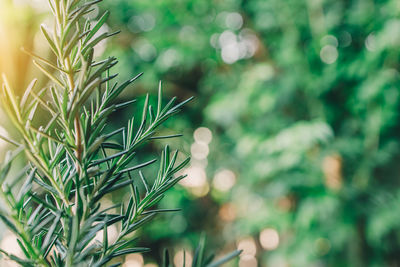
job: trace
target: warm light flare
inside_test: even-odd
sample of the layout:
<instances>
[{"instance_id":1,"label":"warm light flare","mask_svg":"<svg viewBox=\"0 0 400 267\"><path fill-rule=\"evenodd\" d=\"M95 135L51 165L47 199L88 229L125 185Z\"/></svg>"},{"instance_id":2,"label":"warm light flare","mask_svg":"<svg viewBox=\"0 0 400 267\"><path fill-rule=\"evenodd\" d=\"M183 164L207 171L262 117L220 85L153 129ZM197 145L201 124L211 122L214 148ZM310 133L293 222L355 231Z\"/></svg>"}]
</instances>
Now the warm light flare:
<instances>
[{"instance_id":1,"label":"warm light flare","mask_svg":"<svg viewBox=\"0 0 400 267\"><path fill-rule=\"evenodd\" d=\"M38 31L38 19L41 17L37 14L42 13L43 8L47 8L47 5L43 5L42 1L36 0L26 0L10 1L0 0L0 73L5 73L13 86L17 95L21 95L30 81L36 74L32 74L33 69L31 64L32 58L21 51L22 46L29 51L35 51L34 39Z\"/></svg>"}]
</instances>

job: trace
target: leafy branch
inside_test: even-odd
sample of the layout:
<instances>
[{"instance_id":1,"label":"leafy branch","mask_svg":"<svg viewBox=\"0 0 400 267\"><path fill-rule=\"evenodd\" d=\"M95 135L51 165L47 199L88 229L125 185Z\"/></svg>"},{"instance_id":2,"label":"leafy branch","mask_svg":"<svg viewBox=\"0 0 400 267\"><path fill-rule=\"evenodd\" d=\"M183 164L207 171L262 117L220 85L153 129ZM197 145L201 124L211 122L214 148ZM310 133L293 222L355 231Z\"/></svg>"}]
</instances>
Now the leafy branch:
<instances>
[{"instance_id":1,"label":"leafy branch","mask_svg":"<svg viewBox=\"0 0 400 267\"><path fill-rule=\"evenodd\" d=\"M117 62L113 56L96 62L94 58L95 46L116 33L98 33L110 14L106 11L98 20L90 21L86 16L100 0L91 1L73 0L47 0L54 19L54 26L52 32L43 24L41 30L57 60L48 60L31 52L23 50L34 58L34 63L50 80L48 86L39 90L35 88L36 80L32 81L21 98L17 96L4 75L0 99L7 114L22 137L19 142L0 136L5 140L18 147L16 151L8 156L1 169L0 176L0 196L5 202L5 209L0 211L0 219L16 234L18 243L25 257L18 257L5 251L0 251L7 257L23 266L104 266L114 259L131 253L146 252L147 248L137 247L133 233L159 213L176 210L159 210L155 208L166 192L184 177L176 175L190 160L177 163L178 151L172 153L167 145L162 152L157 175L152 179L146 179L141 170L155 163L156 159L141 163L137 151L140 146L151 140L176 137L181 135L157 136L157 131L160 125L178 112L192 98L177 104L174 97L163 107L161 83L158 92L158 100L156 106L151 105L147 94L138 125L131 118L126 126L109 133L106 129L110 114L135 102L131 100L121 103L116 102L119 95L130 85L139 78L141 74L121 84L114 82L117 75L110 75L111 69ZM130 188L128 204L120 203L111 207L103 207L102 202L106 195L124 188ZM11 159L24 150L30 164L17 177L9 178ZM45 125L35 125L33 121L39 109L45 110L50 118ZM107 233L108 227L117 227L119 236L114 240L110 240ZM17 184L20 189L17 193L12 190ZM102 240L95 239L99 234L103 236ZM139 182L145 190L139 190Z\"/></svg>"},{"instance_id":2,"label":"leafy branch","mask_svg":"<svg viewBox=\"0 0 400 267\"><path fill-rule=\"evenodd\" d=\"M140 145L155 138L158 127L166 120L178 112L189 99L177 105L175 98L162 107L162 92L160 84L157 106L154 110L147 95L138 129L134 129L134 120L130 120L127 126L108 134L105 129L110 114L135 102L131 101L116 104L115 101L122 91L137 79L141 74L121 84L111 82L117 75L109 75L111 69L116 63L116 59L112 57L98 62L94 61L94 47L114 33L98 34L108 16L108 11L94 23L84 18L99 1L84 2L75 0L67 1L48 1L55 19L53 32L43 25L41 29L57 60L53 62L28 52L35 59L34 63L51 81L49 86L38 91L34 89L36 81L32 81L21 100L16 96L5 76L0 98L8 115L23 138L21 145L14 141L8 141L23 148L30 162L28 177L16 199L2 179L3 190L1 194L8 204L10 212L19 211L15 216L1 215L1 219L18 235L21 247L27 259L17 259L20 264L34 266L73 266L84 261L92 266L102 266L114 258L130 253L148 251L144 248L136 248L130 234L162 210L151 210L162 198L165 192L185 176L174 177L174 174L184 167L189 158L177 165L177 150L171 157L168 146L163 151L158 175L151 187L142 173L137 171L155 162L153 160L131 166L133 161L137 161L137 150ZM132 188L127 208L120 205L120 214L111 213L109 208L103 208L100 203L106 195L127 186ZM33 120L39 107L47 111L51 119L45 126L34 127ZM120 230L117 240L109 244L107 228L118 223ZM146 191L143 196L134 182L138 179L144 183ZM92 242L101 230L104 234L103 243ZM39 191L32 191L33 183L40 187ZM121 143L110 140L118 136L122 139ZM16 257L3 252L15 261Z\"/></svg>"}]
</instances>

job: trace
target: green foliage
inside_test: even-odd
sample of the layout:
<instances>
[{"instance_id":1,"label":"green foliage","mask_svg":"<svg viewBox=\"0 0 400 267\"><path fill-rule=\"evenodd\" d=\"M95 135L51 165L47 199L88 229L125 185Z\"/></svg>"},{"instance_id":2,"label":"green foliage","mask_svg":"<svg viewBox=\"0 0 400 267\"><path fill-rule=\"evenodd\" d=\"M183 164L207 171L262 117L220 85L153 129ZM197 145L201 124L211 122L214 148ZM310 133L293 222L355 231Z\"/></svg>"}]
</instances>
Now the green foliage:
<instances>
[{"instance_id":1,"label":"green foliage","mask_svg":"<svg viewBox=\"0 0 400 267\"><path fill-rule=\"evenodd\" d=\"M330 265L335 266L384 266L397 265L400 261L397 251L400 247L398 209L399 113L399 7L397 1L331 1L230 0L226 1L137 1L115 0L106 6L120 15L114 17L114 24L126 25L123 36L111 47L113 52L128 55L141 63L122 62L121 68L133 70L149 68L154 77L166 77L178 92L185 91L196 94L199 106L206 107L196 120L179 121L182 126L194 129L203 124L211 128L214 136L207 168L208 176L212 177L222 167L234 170L238 175L237 185L228 193L212 189L210 195L193 203L182 197L177 200L187 204L186 215L194 205L203 206L202 223L193 228L191 223L182 235L197 233L204 224L211 233L217 227L227 234L214 238L214 244L218 246L222 238L235 242L244 236L250 236L257 241L260 233L264 228L273 228L279 231L280 243L276 250L265 252L259 248L257 256L260 265L275 266L282 262L296 266ZM207 212L229 202L236 210L237 220L220 225L221 218ZM242 47L235 44L254 39L257 48L251 57L235 58ZM239 16L244 25L232 24L232 19ZM135 37L127 49L126 41L131 35ZM153 77L141 82L146 86ZM223 57L233 52L234 58Z\"/></svg>"},{"instance_id":2,"label":"green foliage","mask_svg":"<svg viewBox=\"0 0 400 267\"><path fill-rule=\"evenodd\" d=\"M56 60L49 60L24 50L34 58L34 63L50 80L49 85L40 90L35 89L36 80L32 81L22 97L17 96L5 76L0 98L6 112L23 139L17 142L1 135L1 138L18 147L16 151L8 155L1 169L0 178L1 189L0 194L6 204L0 213L0 218L9 229L13 231L25 257L18 257L5 251L0 251L8 258L24 266L106 266L128 254L146 252L148 248L138 247L134 233L158 214L164 212L177 211L172 209L156 209L157 205L166 192L186 176L177 174L188 162L189 158L178 163L178 151L171 153L168 145L163 149L157 173L154 179L146 179L141 170L155 163L156 159L144 161L139 152L140 147L152 140L177 137L181 135L157 136L159 126L178 112L191 98L176 105L176 97L163 106L161 83L158 92L158 101L155 106L151 104L147 95L141 114L136 115L124 127L111 132L105 129L111 114L133 104L135 100L117 103L116 98L138 78L141 74L121 84L113 81L117 75L109 74L117 62L114 56L101 60L95 59L95 46L116 33L99 33L110 13L106 12L95 21L87 18L100 1L60 0L48 0L54 19L53 31L43 24L41 30ZM12 159L22 151L26 153L29 163L16 178L8 175ZM110 194L129 187L127 206L123 201L111 206L105 206L103 201ZM46 125L36 125L37 110L44 110L49 117ZM108 238L108 230L111 226L119 230L114 241ZM198 266L205 266L200 260Z\"/></svg>"}]
</instances>

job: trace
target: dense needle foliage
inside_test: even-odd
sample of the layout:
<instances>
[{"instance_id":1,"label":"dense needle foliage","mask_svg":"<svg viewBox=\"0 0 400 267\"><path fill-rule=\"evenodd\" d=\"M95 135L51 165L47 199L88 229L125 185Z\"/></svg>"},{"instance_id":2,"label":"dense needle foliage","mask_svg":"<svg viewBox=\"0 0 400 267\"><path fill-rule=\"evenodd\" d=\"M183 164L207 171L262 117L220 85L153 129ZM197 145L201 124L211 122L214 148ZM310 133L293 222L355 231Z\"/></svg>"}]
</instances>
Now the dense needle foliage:
<instances>
[{"instance_id":1,"label":"dense needle foliage","mask_svg":"<svg viewBox=\"0 0 400 267\"><path fill-rule=\"evenodd\" d=\"M34 58L34 63L51 81L42 90L35 87L37 81L33 80L22 97L18 97L4 75L0 99L6 112L22 139L0 137L18 148L8 154L2 165L0 176L0 194L5 204L0 213L0 218L15 235L25 257L19 257L4 250L2 255L24 266L106 266L115 258L134 253L147 252L149 248L137 247L137 237L133 233L159 213L176 211L171 209L156 209L157 204L168 190L186 176L177 174L190 159L178 160L178 151L171 153L169 147L165 146L158 161L158 170L152 179L147 179L141 170L157 160L144 161L138 152L143 144L152 140L174 138L181 135L157 136L157 127L177 113L190 99L177 104L174 97L164 106L160 84L156 106L151 104L147 95L141 114L137 114L123 127L110 132L105 129L111 113L122 110L136 101L132 100L121 103L116 102L117 97L142 74L120 84L113 82L117 75L111 75L110 70L117 62L113 56L99 61L95 56L95 46L116 33L99 33L109 15L109 11L93 21L87 18L99 1L61 0L48 0L54 19L51 31L45 24L40 28L55 59L48 60L43 57L23 50ZM13 159L23 150L30 162L17 177L8 174ZM122 202L106 207L103 201L107 195L123 188L130 188L126 205ZM207 266L213 258L206 258L202 241L192 266ZM46 125L39 125L35 120L39 111L49 116ZM235 252L209 266L217 266L235 256ZM108 236L110 226L118 230L118 235L111 240ZM169 265L168 252L163 263ZM114 261L113 266L120 265Z\"/></svg>"}]
</instances>

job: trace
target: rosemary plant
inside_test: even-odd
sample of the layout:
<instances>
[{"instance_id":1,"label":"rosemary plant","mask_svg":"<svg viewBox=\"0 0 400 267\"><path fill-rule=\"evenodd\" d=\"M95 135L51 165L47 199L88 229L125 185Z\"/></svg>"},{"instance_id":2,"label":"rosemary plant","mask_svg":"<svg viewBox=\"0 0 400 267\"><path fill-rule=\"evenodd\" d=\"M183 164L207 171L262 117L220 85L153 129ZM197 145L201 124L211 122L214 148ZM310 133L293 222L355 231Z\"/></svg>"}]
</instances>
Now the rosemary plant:
<instances>
[{"instance_id":1,"label":"rosemary plant","mask_svg":"<svg viewBox=\"0 0 400 267\"><path fill-rule=\"evenodd\" d=\"M4 75L0 99L10 119L22 137L20 141L3 138L18 148L8 153L1 167L0 178L0 194L5 204L1 209L0 218L10 230L14 232L25 257L18 257L5 251L1 251L4 256L24 266L106 266L112 259L132 253L147 252L148 248L137 247L133 233L159 213L172 210L156 210L156 205L168 190L184 177L175 174L188 163L189 158L178 164L177 159L178 152L171 153L168 146L162 151L158 172L153 179L146 179L140 170L157 160L131 164L138 161L137 150L143 143L156 139L178 137L179 135L157 136L157 128L180 109L189 99L177 105L175 97L163 107L160 83L157 106L152 106L147 95L139 122L135 124L133 117L123 128L107 133L106 126L110 114L135 102L131 100L123 103L115 103L121 92L136 80L141 74L121 84L112 81L118 75L110 75L110 69L117 63L116 58L111 57L98 61L94 59L95 45L116 33L98 33L110 14L106 12L98 19L90 22L87 15L100 0L91 1L75 0L47 0L54 18L54 28L51 32L44 24L41 30L57 60L51 61L27 51L34 59L34 64L51 80L46 88L35 90L36 79L28 86L23 97L17 97ZM129 203L119 203L111 207L103 207L101 203L106 195L126 187L130 188ZM16 177L8 175L12 159L24 150L30 164ZM51 116L45 126L35 126L33 122L38 109L43 109ZM209 263L203 257L203 244L193 266L203 266ZM108 238L107 229L116 224L119 233L115 241ZM222 263L236 255L235 253L219 261ZM141 181L143 190L139 190L137 181ZM102 241L96 240L96 236L102 235ZM170 264L166 256L165 267Z\"/></svg>"}]
</instances>

